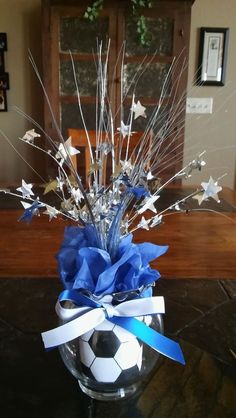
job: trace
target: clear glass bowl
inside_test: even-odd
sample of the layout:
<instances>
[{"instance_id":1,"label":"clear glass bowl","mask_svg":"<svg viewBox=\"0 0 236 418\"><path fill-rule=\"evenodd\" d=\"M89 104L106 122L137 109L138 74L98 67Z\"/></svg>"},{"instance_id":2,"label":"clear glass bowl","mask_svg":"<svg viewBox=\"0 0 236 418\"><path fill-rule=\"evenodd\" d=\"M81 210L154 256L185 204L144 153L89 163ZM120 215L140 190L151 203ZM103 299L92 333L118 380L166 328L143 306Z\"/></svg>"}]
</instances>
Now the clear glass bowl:
<instances>
[{"instance_id":1,"label":"clear glass bowl","mask_svg":"<svg viewBox=\"0 0 236 418\"><path fill-rule=\"evenodd\" d=\"M138 339L132 334L119 326L114 324L106 319L102 324L83 335L59 347L60 354L67 368L78 381L82 391L94 399L103 400L113 400L122 398L133 395L140 385L143 379L147 377L154 367L159 357L158 353ZM163 335L163 326L162 315L150 315L136 318L148 325Z\"/></svg>"}]
</instances>

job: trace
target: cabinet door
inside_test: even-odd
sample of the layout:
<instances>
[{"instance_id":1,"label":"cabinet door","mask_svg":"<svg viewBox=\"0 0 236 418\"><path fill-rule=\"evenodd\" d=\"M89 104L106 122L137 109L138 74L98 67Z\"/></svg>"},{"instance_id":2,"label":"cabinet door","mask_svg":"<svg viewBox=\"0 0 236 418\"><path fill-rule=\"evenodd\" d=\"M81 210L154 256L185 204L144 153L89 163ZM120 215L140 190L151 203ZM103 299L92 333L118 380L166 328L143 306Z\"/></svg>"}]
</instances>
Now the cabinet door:
<instances>
[{"instance_id":1,"label":"cabinet door","mask_svg":"<svg viewBox=\"0 0 236 418\"><path fill-rule=\"evenodd\" d=\"M132 99L133 87L138 79L135 89L135 96L146 108L147 119L139 118L134 121L132 126L134 131L140 131L145 130L148 120L161 102L161 108L156 123L153 127L154 136L168 120L169 126L169 134L167 139L158 146L159 162L155 174L165 181L172 177L182 166L184 134L185 100L185 94L187 82L187 73L189 38L190 22L190 2L176 1L159 2L151 9L145 9L144 14L150 37L150 44L148 48L142 46L138 40L135 23L125 8L120 7L118 14L118 38L119 48L124 38L126 44L123 67L123 98L121 98L120 78L117 74L117 106L123 101L123 118L127 119Z\"/></svg>"},{"instance_id":2,"label":"cabinet door","mask_svg":"<svg viewBox=\"0 0 236 418\"><path fill-rule=\"evenodd\" d=\"M88 129L95 129L95 110L97 82L97 73L95 63L95 57L98 40L103 41L105 45L112 26L113 28L114 13L111 11L102 13L101 17L91 24L91 22L83 18L84 9L67 7L60 7L56 6L52 8L50 16L50 26L51 38L49 47L51 51L50 57L47 57L44 68L44 77L52 104L52 108L57 122L64 136L66 137L68 128L77 128L82 129L83 125L78 108L78 104L75 79L73 73L72 58L74 64L85 121ZM57 135L49 113L46 109L45 114L45 124L54 139Z\"/></svg>"},{"instance_id":3,"label":"cabinet door","mask_svg":"<svg viewBox=\"0 0 236 418\"><path fill-rule=\"evenodd\" d=\"M86 7L73 7L61 5L53 5L48 0L44 12L45 31L44 38L44 76L45 86L51 101L53 113L65 138L68 128L83 129L85 120L87 130L94 130L96 118L96 101L97 75L94 57L97 51L97 43L102 41L104 46L103 60L106 56L105 44L111 39L109 56L108 79L108 85L109 95L113 112L115 129L120 126L121 120L127 123L133 95L146 107L147 119L141 117L134 121L132 129L136 131L145 130L148 119L161 100L164 111L160 114L160 118L154 129L154 134L164 123L165 118L171 118L177 104L180 110L173 124L170 137L165 144L160 144L159 152L162 157L162 162L159 167L156 174L165 179L169 178L181 167L182 159L184 130L183 117L185 106L185 97L183 93L186 89L190 11L190 1L160 1L155 3L155 7L144 11L150 35L150 44L148 48L141 46L137 36L136 26L131 16L130 9L126 6L131 2L120 1L108 2L99 18L92 23L82 17ZM46 103L45 110L45 128L52 138L57 140L57 132ZM71 55L73 59L79 87L81 103L83 109L84 122L80 115L71 61ZM174 56L176 59L171 76L164 90L163 86Z\"/></svg>"}]
</instances>

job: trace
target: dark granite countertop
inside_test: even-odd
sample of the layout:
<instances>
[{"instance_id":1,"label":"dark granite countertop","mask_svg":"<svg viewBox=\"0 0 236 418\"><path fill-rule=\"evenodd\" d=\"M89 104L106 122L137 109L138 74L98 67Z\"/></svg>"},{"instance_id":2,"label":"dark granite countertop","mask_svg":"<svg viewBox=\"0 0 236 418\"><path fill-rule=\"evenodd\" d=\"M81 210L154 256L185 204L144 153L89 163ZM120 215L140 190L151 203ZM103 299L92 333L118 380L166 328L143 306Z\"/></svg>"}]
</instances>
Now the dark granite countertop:
<instances>
[{"instance_id":1,"label":"dark granite countertop","mask_svg":"<svg viewBox=\"0 0 236 418\"><path fill-rule=\"evenodd\" d=\"M180 341L187 363L184 367L164 358L160 360L156 370L150 379L136 396L128 400L112 402L101 402L92 400L81 392L76 381L65 368L57 350L45 352L41 341L40 332L55 326L57 322L54 306L61 285L54 279L17 279L0 279L1 304L0 310L0 417L8 418L151 418L234 418L236 414L236 281L176 280L158 280L155 292L166 297L166 314L164 318L165 334L173 337Z\"/></svg>"}]
</instances>

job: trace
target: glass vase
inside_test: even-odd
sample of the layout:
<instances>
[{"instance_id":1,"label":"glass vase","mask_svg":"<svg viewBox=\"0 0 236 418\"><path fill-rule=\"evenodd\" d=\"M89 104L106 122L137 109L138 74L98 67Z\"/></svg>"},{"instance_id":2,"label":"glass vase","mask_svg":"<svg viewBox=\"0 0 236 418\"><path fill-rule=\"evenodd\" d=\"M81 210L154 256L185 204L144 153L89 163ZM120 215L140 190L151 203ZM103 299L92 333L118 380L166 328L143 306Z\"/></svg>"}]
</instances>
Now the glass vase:
<instances>
[{"instance_id":1,"label":"glass vase","mask_svg":"<svg viewBox=\"0 0 236 418\"><path fill-rule=\"evenodd\" d=\"M121 327L112 323L108 320L104 320L104 322L95 328L83 335L59 347L60 354L67 368L77 380L82 391L92 398L99 400L114 400L127 397L133 395L140 386L142 382L154 368L159 357L158 353L138 339L132 334ZM163 334L163 327L162 314L137 317L138 320L142 321L148 326Z\"/></svg>"}]
</instances>

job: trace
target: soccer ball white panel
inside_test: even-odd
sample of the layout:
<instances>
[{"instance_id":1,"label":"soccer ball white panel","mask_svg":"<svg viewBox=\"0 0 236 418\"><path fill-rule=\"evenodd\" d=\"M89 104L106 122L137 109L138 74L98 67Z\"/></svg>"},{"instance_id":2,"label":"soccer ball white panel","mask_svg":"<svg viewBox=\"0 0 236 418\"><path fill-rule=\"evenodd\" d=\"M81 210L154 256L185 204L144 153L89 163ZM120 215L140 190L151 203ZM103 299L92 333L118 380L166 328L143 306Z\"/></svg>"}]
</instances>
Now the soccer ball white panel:
<instances>
[{"instance_id":1,"label":"soccer ball white panel","mask_svg":"<svg viewBox=\"0 0 236 418\"><path fill-rule=\"evenodd\" d=\"M94 329L91 330L86 333L82 335L81 336L80 338L84 341L89 341L90 338L94 331Z\"/></svg>"},{"instance_id":2,"label":"soccer ball white panel","mask_svg":"<svg viewBox=\"0 0 236 418\"><path fill-rule=\"evenodd\" d=\"M80 357L81 361L85 366L90 367L95 358L94 352L92 350L88 342L86 342L80 339L79 343L80 351Z\"/></svg>"},{"instance_id":3,"label":"soccer ball white panel","mask_svg":"<svg viewBox=\"0 0 236 418\"><path fill-rule=\"evenodd\" d=\"M121 369L113 358L101 358L97 357L94 361L91 367L91 371L97 381L110 383L115 382L119 376L121 372Z\"/></svg>"},{"instance_id":4,"label":"soccer ball white panel","mask_svg":"<svg viewBox=\"0 0 236 418\"><path fill-rule=\"evenodd\" d=\"M122 342L127 342L133 340L137 339L136 338L133 334L121 327L117 325L116 325L113 330L114 334L117 336L121 343Z\"/></svg>"},{"instance_id":5,"label":"soccer ball white panel","mask_svg":"<svg viewBox=\"0 0 236 418\"><path fill-rule=\"evenodd\" d=\"M137 339L132 339L134 340L121 344L120 346L114 357L117 362L121 368L121 369L125 370L137 365L138 361L140 357L140 353L142 349L142 348L138 342Z\"/></svg>"}]
</instances>

